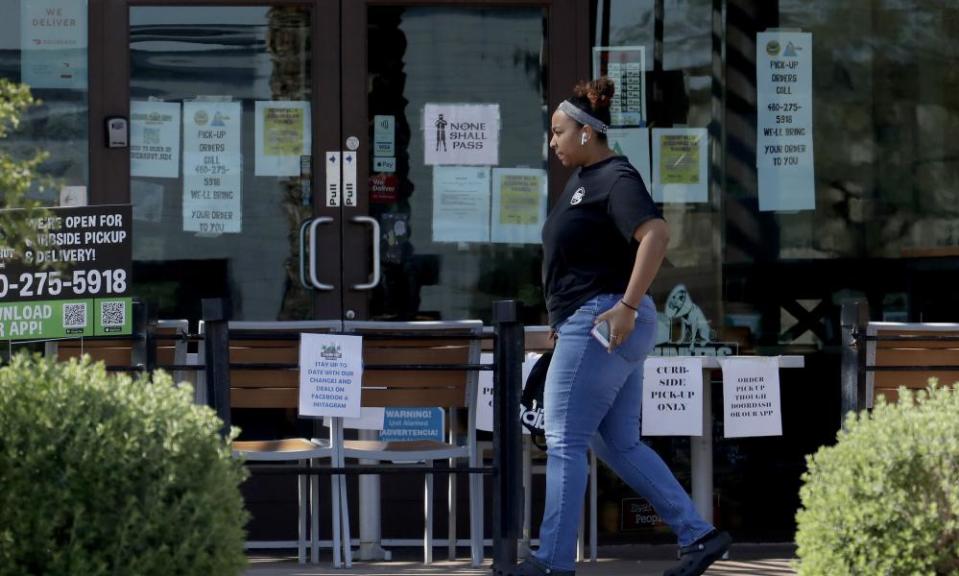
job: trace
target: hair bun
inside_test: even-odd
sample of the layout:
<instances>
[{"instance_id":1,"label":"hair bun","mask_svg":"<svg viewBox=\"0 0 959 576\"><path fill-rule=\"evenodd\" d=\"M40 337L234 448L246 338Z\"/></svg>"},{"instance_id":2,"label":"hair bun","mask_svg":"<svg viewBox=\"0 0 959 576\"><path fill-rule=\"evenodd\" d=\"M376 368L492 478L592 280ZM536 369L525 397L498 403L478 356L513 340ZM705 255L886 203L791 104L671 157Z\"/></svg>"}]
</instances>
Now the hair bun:
<instances>
[{"instance_id":1,"label":"hair bun","mask_svg":"<svg viewBox=\"0 0 959 576\"><path fill-rule=\"evenodd\" d=\"M597 111L603 109L609 109L615 91L615 83L609 77L604 76L597 79L586 83L585 95L591 103L593 110Z\"/></svg>"},{"instance_id":2,"label":"hair bun","mask_svg":"<svg viewBox=\"0 0 959 576\"><path fill-rule=\"evenodd\" d=\"M573 90L573 97L570 101L579 108L606 124L610 124L610 107L615 91L615 82L604 76L597 79L578 83Z\"/></svg>"}]
</instances>

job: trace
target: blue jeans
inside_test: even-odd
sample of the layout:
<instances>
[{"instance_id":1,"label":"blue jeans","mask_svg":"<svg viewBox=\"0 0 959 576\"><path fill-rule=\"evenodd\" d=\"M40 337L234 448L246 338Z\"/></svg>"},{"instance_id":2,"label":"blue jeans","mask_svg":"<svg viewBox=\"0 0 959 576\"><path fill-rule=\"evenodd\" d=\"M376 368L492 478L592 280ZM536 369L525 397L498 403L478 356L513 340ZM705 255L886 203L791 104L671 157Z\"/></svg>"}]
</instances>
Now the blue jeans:
<instances>
[{"instance_id":1,"label":"blue jeans","mask_svg":"<svg viewBox=\"0 0 959 576\"><path fill-rule=\"evenodd\" d=\"M651 298L646 295L639 307L635 328L626 341L610 354L590 333L595 317L617 303L623 295L605 294L589 300L557 328L558 340L547 375L544 393L547 460L545 513L540 531L540 546L535 556L537 560L554 570L574 570L577 534L588 475L587 448L591 447L634 491L649 501L658 513L677 535L681 546L689 545L713 529L696 511L690 498L660 457L640 439L643 363L654 345L657 328L656 310Z\"/></svg>"}]
</instances>

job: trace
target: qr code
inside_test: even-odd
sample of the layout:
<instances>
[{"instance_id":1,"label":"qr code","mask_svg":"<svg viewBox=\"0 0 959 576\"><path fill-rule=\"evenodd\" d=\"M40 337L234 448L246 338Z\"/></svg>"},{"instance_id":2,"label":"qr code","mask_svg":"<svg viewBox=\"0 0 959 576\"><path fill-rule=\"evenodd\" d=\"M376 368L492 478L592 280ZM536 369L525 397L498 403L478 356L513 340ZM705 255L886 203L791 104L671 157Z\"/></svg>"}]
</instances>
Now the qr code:
<instances>
[{"instance_id":1,"label":"qr code","mask_svg":"<svg viewBox=\"0 0 959 576\"><path fill-rule=\"evenodd\" d=\"M151 145L160 145L160 129L158 128L145 127L143 130L143 138L144 144Z\"/></svg>"},{"instance_id":2,"label":"qr code","mask_svg":"<svg viewBox=\"0 0 959 576\"><path fill-rule=\"evenodd\" d=\"M87 304L83 302L79 303L63 303L63 327L66 329L84 329L87 325Z\"/></svg>"},{"instance_id":3,"label":"qr code","mask_svg":"<svg viewBox=\"0 0 959 576\"><path fill-rule=\"evenodd\" d=\"M100 303L100 324L105 328L122 328L126 320L126 309L123 301L104 301Z\"/></svg>"}]
</instances>

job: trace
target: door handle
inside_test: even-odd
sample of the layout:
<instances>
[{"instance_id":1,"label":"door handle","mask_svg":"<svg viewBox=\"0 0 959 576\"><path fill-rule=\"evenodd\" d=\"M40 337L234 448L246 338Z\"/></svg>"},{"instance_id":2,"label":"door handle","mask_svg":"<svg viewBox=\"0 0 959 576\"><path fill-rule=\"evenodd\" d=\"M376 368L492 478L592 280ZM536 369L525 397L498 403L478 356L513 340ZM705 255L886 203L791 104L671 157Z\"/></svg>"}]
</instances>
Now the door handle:
<instances>
[{"instance_id":1,"label":"door handle","mask_svg":"<svg viewBox=\"0 0 959 576\"><path fill-rule=\"evenodd\" d=\"M375 287L379 284L381 275L380 264L380 227L378 222L375 218L367 216L353 216L352 221L359 224L369 224L372 231L373 261L373 272L371 281L367 283L356 284L351 287L355 290L369 290Z\"/></svg>"},{"instance_id":2,"label":"door handle","mask_svg":"<svg viewBox=\"0 0 959 576\"><path fill-rule=\"evenodd\" d=\"M316 230L319 225L333 222L333 217L319 217L312 220L309 226L309 235L311 240L310 261L309 277L312 284L315 289L327 291L334 290L334 286L330 284L325 284L320 282L316 274L317 267Z\"/></svg>"},{"instance_id":3,"label":"door handle","mask_svg":"<svg viewBox=\"0 0 959 576\"><path fill-rule=\"evenodd\" d=\"M304 288L309 290L314 289L312 285L308 283L305 270L306 248L306 243L305 239L306 235L306 230L312 221L312 219L307 219L300 225L299 232L299 279L301 284Z\"/></svg>"}]
</instances>

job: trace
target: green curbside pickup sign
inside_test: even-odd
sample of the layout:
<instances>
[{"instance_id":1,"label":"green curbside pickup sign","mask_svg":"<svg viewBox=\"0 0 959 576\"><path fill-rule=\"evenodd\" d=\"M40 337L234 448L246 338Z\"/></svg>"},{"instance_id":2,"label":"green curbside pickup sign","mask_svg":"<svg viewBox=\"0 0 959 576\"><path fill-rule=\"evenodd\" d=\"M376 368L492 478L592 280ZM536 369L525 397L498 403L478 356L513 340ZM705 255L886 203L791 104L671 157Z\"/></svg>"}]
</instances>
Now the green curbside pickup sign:
<instances>
[{"instance_id":1,"label":"green curbside pickup sign","mask_svg":"<svg viewBox=\"0 0 959 576\"><path fill-rule=\"evenodd\" d=\"M51 208L47 217L33 219L29 222L38 232L38 245L29 247L22 255L7 246L0 246L0 340L32 340L113 335L129 335L132 331L132 300L130 296L132 243L130 239L131 209L128 204L69 208ZM2 210L0 217L19 218L23 214L15 210ZM43 263L58 262L57 269Z\"/></svg>"}]
</instances>

